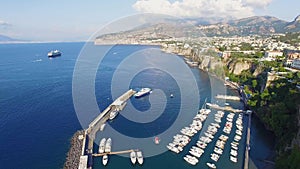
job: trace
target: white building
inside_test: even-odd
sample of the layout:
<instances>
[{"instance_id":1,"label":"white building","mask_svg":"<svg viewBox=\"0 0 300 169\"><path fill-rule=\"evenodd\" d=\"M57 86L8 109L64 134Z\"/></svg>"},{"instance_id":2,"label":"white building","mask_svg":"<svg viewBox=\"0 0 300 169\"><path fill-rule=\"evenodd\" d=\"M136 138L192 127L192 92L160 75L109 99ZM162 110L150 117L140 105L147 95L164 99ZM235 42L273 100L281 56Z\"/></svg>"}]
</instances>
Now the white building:
<instances>
[{"instance_id":1,"label":"white building","mask_svg":"<svg viewBox=\"0 0 300 169\"><path fill-rule=\"evenodd\" d=\"M265 53L264 60L271 61L277 60L276 59L276 57L280 57L283 56L283 52L273 51L268 51L266 52Z\"/></svg>"},{"instance_id":2,"label":"white building","mask_svg":"<svg viewBox=\"0 0 300 169\"><path fill-rule=\"evenodd\" d=\"M296 69L300 69L300 60L298 59L296 59L292 62L291 67Z\"/></svg>"}]
</instances>

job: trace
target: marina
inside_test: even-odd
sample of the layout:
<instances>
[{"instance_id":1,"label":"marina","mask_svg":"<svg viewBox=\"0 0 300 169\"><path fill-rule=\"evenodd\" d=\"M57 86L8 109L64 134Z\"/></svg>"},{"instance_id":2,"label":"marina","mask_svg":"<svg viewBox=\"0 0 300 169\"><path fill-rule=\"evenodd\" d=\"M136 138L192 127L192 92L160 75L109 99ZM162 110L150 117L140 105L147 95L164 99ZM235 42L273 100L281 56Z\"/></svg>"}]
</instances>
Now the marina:
<instances>
[{"instance_id":1,"label":"marina","mask_svg":"<svg viewBox=\"0 0 300 169\"><path fill-rule=\"evenodd\" d=\"M201 132L205 135L200 136L196 144L192 146L188 152L183 158L188 164L193 165L197 165L201 159L202 155L207 152L206 148L215 138L220 129L221 134L216 141L213 149L210 153L210 160L207 161L206 164L209 168L217 168L218 161L224 152L229 154L228 160L234 163L238 163L239 142L241 141L243 133L243 114L236 114L232 112L225 115L225 112L218 110L214 115L214 122L210 122L205 132ZM184 127L181 131L180 129L181 134L175 135L173 141L166 146L171 151L177 154L181 153L183 151L184 147L188 145L192 138L196 133L202 129L202 124L206 121L207 117L211 112L211 110L206 108L201 108L194 118L192 124L190 124L190 127ZM230 149L225 152L225 147L229 138L233 134L233 138L230 144ZM244 169L247 169L248 163L246 155L244 163ZM226 120L223 127L221 126L223 119ZM249 141L250 135L250 131L247 136ZM201 127L196 128L195 124ZM203 103L206 105L211 105L208 103ZM233 128L234 124L235 126L234 131ZM236 119L235 116L239 116Z\"/></svg>"},{"instance_id":2,"label":"marina","mask_svg":"<svg viewBox=\"0 0 300 169\"><path fill-rule=\"evenodd\" d=\"M243 132L243 117L242 110L230 108L226 107L226 108L218 106L218 105L205 102L193 118L189 126L182 128L177 134L173 136L173 141L166 145L167 149L172 152L178 154L184 151L185 147L194 139L193 137L198 134L202 130L209 115L215 119L209 122L206 128L199 137L195 144L190 147L187 151L188 153L183 156L183 160L192 165L197 165L204 154L209 154L209 160L206 161L206 165L211 168L217 168L220 157L225 153L229 153L228 161L234 163L238 163L238 158L239 143L242 138ZM137 149L133 149L118 151L112 151L112 138L101 138L99 145L98 153L92 153L92 145L87 154L83 152L80 163L83 167L91 168L93 166L89 163L90 157L102 157L102 163L104 166L108 165L109 157L112 155L125 154L129 154L129 157L132 164L137 164L142 165L144 161L143 155L141 151ZM125 106L128 99L136 93L136 92L131 89L118 98L93 121L91 123L89 127L85 132L88 138L88 149L92 144L91 142L93 137L92 133L96 133L95 129L99 130L111 116L111 113L116 111L120 112ZM225 148L230 134L234 134L230 143L230 150L225 152ZM208 153L207 147L214 141L213 149ZM157 136L153 138L155 144L159 144L160 140ZM246 165L248 162L245 156L245 169L247 169ZM218 111L214 110L212 115L212 110L205 107L207 106ZM222 110L231 110L230 113L226 113ZM217 136L215 135L221 131L221 135ZM87 161L87 166L82 165ZM234 124L236 129L232 130ZM241 114L236 115L237 111ZM101 127L93 128L96 126L100 126ZM238 116L236 120L234 116ZM91 134L87 134L89 131Z\"/></svg>"}]
</instances>

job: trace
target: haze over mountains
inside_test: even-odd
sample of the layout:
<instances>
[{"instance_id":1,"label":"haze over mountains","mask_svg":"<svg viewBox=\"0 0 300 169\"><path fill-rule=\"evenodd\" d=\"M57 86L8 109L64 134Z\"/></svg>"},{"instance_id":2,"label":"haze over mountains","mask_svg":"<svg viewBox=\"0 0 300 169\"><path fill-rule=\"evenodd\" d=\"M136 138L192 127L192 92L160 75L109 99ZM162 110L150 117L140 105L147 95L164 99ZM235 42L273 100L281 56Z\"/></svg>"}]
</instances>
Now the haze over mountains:
<instances>
[{"instance_id":1,"label":"haze over mountains","mask_svg":"<svg viewBox=\"0 0 300 169\"><path fill-rule=\"evenodd\" d=\"M300 32L300 14L294 20L290 22L279 19L275 17L269 16L256 16L235 20L229 20L225 21L219 18L188 18L183 21L174 20L165 24L162 23L153 25L154 24L147 24L131 30L118 33L119 38L127 35L136 35L141 34L144 32L153 32L159 34L163 34L168 35L171 37L178 37L188 35L198 36L202 35L211 36L230 36L234 35L241 36L245 36L254 34L261 35L265 35L277 33L296 32ZM0 35L0 42L18 42L23 41L4 35ZM107 37L116 36L116 34L111 34L109 35L101 36L96 39Z\"/></svg>"},{"instance_id":2,"label":"haze over mountains","mask_svg":"<svg viewBox=\"0 0 300 169\"><path fill-rule=\"evenodd\" d=\"M14 41L16 40L12 38L4 35L0 35L0 42L5 42Z\"/></svg>"}]
</instances>

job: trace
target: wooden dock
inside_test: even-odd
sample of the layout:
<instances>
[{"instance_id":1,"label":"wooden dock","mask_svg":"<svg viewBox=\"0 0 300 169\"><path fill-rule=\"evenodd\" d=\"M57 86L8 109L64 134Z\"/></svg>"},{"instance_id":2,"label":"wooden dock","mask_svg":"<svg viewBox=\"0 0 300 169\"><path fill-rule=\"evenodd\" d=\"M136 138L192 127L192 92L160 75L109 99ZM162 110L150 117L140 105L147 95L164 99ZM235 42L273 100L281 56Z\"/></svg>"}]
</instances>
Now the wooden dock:
<instances>
[{"instance_id":1,"label":"wooden dock","mask_svg":"<svg viewBox=\"0 0 300 169\"><path fill-rule=\"evenodd\" d=\"M92 156L97 157L107 155L112 155L123 154L130 153L136 151L140 151L136 149L137 150L132 149L131 150L127 150L112 152L103 153L97 154L92 154Z\"/></svg>"},{"instance_id":2,"label":"wooden dock","mask_svg":"<svg viewBox=\"0 0 300 169\"><path fill-rule=\"evenodd\" d=\"M222 107L216 104L208 103L205 104L207 105L211 108L219 110L228 111L236 113L242 113L243 111L244 110L236 109L235 109L229 106Z\"/></svg>"}]
</instances>

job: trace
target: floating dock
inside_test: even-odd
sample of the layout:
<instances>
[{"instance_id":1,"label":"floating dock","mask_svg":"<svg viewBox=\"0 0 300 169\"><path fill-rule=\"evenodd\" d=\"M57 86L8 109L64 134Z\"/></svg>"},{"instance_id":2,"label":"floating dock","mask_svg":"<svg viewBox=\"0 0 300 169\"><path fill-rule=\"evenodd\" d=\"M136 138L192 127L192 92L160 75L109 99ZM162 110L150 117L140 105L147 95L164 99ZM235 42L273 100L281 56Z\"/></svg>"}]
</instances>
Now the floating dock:
<instances>
[{"instance_id":1,"label":"floating dock","mask_svg":"<svg viewBox=\"0 0 300 169\"><path fill-rule=\"evenodd\" d=\"M243 111L244 110L236 109L235 109L229 106L222 107L216 104L208 103L205 104L211 108L219 110L228 111L236 113L242 113Z\"/></svg>"}]
</instances>

